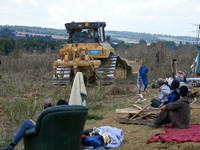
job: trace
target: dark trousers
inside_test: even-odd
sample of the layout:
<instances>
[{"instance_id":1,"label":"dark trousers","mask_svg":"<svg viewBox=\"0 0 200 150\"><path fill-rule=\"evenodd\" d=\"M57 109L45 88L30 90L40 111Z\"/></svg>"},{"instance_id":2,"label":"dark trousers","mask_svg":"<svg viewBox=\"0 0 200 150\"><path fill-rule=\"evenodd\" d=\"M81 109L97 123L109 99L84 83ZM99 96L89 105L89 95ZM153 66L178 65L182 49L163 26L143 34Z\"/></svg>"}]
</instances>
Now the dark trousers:
<instances>
[{"instance_id":1,"label":"dark trousers","mask_svg":"<svg viewBox=\"0 0 200 150\"><path fill-rule=\"evenodd\" d=\"M158 100L154 98L151 100L152 105L151 103L152 108L153 107L157 108L163 103Z\"/></svg>"},{"instance_id":2,"label":"dark trousers","mask_svg":"<svg viewBox=\"0 0 200 150\"><path fill-rule=\"evenodd\" d=\"M154 125L161 126L164 124L170 123L172 120L172 114L173 116L172 111L167 110L163 110L156 120L155 121L154 123L156 124Z\"/></svg>"}]
</instances>

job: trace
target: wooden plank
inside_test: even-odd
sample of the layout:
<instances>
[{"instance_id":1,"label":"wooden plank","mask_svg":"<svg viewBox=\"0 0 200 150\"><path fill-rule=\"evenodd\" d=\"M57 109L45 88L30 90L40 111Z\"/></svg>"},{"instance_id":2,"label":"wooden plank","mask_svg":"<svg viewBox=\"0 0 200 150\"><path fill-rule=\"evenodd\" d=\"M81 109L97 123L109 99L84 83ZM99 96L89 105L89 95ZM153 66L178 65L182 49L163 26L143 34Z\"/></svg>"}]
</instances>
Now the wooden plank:
<instances>
[{"instance_id":1,"label":"wooden plank","mask_svg":"<svg viewBox=\"0 0 200 150\"><path fill-rule=\"evenodd\" d=\"M130 118L131 119L132 119L136 116L143 111L152 104L150 103L147 105L141 110Z\"/></svg>"},{"instance_id":2,"label":"wooden plank","mask_svg":"<svg viewBox=\"0 0 200 150\"><path fill-rule=\"evenodd\" d=\"M116 109L116 113L121 114L135 114L139 112L141 110L138 110L130 108L129 109L127 108L125 109ZM146 114L150 112L153 114L155 114L159 111L157 110L145 110L140 113L142 114Z\"/></svg>"},{"instance_id":3,"label":"wooden plank","mask_svg":"<svg viewBox=\"0 0 200 150\"><path fill-rule=\"evenodd\" d=\"M119 121L120 123L127 124L135 124L144 125L148 125L146 124L151 122L152 121L145 119L139 119L135 120L131 119L120 118Z\"/></svg>"},{"instance_id":4,"label":"wooden plank","mask_svg":"<svg viewBox=\"0 0 200 150\"><path fill-rule=\"evenodd\" d=\"M129 119L129 115L123 115L125 116L121 116L120 118Z\"/></svg>"},{"instance_id":5,"label":"wooden plank","mask_svg":"<svg viewBox=\"0 0 200 150\"><path fill-rule=\"evenodd\" d=\"M139 112L141 110L131 109L116 109L116 113L130 113L134 114Z\"/></svg>"}]
</instances>

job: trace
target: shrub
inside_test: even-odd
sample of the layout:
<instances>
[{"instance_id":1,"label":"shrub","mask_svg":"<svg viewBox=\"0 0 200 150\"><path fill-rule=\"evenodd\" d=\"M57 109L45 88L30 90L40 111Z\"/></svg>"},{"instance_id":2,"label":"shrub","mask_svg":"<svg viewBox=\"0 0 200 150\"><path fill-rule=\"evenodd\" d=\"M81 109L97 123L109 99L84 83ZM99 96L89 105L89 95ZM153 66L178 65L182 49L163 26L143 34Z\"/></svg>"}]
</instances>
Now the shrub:
<instances>
[{"instance_id":1,"label":"shrub","mask_svg":"<svg viewBox=\"0 0 200 150\"><path fill-rule=\"evenodd\" d=\"M27 98L21 97L14 97L13 99L9 99L8 97L6 98L1 98L0 100L2 104L4 111L9 120L12 124L13 126L17 126L21 125L21 124L25 119L29 119L33 118L39 109L41 105L41 101L38 100L38 101L31 97Z\"/></svg>"}]
</instances>

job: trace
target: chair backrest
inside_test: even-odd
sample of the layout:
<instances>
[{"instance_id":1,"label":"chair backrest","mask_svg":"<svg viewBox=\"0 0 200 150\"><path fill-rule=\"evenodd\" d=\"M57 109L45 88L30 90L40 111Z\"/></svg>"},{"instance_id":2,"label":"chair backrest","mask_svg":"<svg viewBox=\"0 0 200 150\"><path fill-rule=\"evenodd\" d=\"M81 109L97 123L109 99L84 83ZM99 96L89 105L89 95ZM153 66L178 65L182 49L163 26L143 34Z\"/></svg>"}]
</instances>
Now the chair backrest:
<instances>
[{"instance_id":1,"label":"chair backrest","mask_svg":"<svg viewBox=\"0 0 200 150\"><path fill-rule=\"evenodd\" d=\"M54 149L61 150L76 150L80 149L81 146L82 134L84 127L85 122L87 117L88 109L86 106L76 105L70 105L66 106L57 106L48 108L42 111L37 120L35 130L37 133L37 135L33 137L24 138L24 143L26 148L32 150L31 146L35 150L56 150Z\"/></svg>"}]
</instances>

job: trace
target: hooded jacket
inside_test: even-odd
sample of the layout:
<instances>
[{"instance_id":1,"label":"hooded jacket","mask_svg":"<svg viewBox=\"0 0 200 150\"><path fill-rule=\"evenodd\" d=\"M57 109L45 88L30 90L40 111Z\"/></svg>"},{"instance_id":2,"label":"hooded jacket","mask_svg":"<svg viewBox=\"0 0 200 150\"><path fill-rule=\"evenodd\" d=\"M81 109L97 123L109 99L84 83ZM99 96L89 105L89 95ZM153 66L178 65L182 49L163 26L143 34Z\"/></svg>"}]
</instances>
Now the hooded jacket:
<instances>
[{"instance_id":1,"label":"hooded jacket","mask_svg":"<svg viewBox=\"0 0 200 150\"><path fill-rule=\"evenodd\" d=\"M147 69L144 65L142 65L139 70L139 80L141 78L144 85L144 91L147 87L148 83L148 79L147 75L148 71L148 67Z\"/></svg>"},{"instance_id":2,"label":"hooded jacket","mask_svg":"<svg viewBox=\"0 0 200 150\"><path fill-rule=\"evenodd\" d=\"M168 97L171 92L170 88L168 88L170 87L165 84L164 84L160 87L159 92L158 99L163 103L167 101L168 101Z\"/></svg>"},{"instance_id":3,"label":"hooded jacket","mask_svg":"<svg viewBox=\"0 0 200 150\"><path fill-rule=\"evenodd\" d=\"M187 97L182 97L181 99L172 103L169 103L165 105L165 109L171 111L172 111L173 115L172 118L170 118L172 122L172 128L185 128L189 127L190 117L190 99Z\"/></svg>"}]
</instances>

